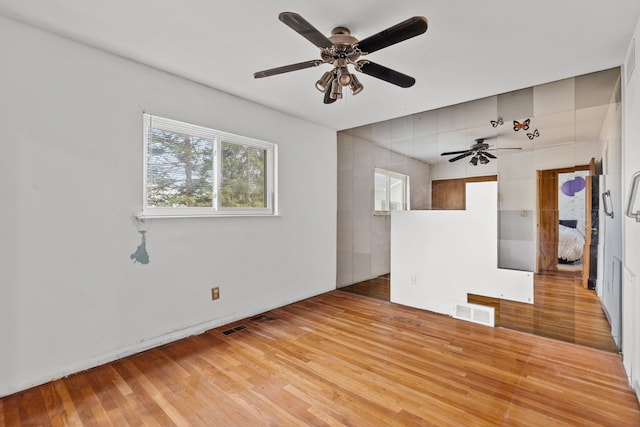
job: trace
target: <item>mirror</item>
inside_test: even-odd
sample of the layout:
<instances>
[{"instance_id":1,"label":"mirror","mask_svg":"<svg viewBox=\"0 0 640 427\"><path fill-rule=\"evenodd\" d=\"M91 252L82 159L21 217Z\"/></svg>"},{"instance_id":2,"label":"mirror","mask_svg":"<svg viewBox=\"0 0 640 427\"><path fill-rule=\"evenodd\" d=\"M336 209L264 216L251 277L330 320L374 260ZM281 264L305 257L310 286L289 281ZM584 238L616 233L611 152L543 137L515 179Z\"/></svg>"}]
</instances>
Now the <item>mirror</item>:
<instances>
[{"instance_id":1,"label":"mirror","mask_svg":"<svg viewBox=\"0 0 640 427\"><path fill-rule=\"evenodd\" d=\"M572 280L576 286L590 283L601 300L614 330L619 313L619 291L615 291L618 272L612 271L621 257L618 219L607 217L602 227L590 226L582 216L588 198L601 200L599 192L609 190L612 206L620 206L620 149L621 143L620 68L602 71L347 130L338 133L338 288L390 274L390 215L374 215L374 168L380 168L409 176L410 206L412 210L431 209L464 209L464 182L488 179L498 180L498 263L500 268L540 272L576 270ZM557 259L561 220L576 220L576 231L584 233L596 229L593 246L585 249L584 257L596 251L591 264L592 278L578 273L584 264L582 258L565 265ZM479 142L487 145L485 156L465 152ZM592 220L602 223L601 203L595 203ZM595 160L592 176L586 177L584 170L589 168L591 158ZM548 194L539 194L542 188L548 188Z\"/></svg>"}]
</instances>

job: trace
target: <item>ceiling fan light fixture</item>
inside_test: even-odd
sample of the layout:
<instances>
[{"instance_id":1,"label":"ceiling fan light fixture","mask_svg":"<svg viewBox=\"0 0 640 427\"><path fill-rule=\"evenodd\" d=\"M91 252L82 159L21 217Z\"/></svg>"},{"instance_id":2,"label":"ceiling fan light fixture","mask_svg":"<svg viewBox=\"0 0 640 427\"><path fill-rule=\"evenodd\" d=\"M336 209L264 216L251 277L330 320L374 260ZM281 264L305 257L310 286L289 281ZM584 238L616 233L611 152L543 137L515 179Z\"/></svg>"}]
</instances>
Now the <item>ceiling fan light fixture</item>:
<instances>
[{"instance_id":1,"label":"ceiling fan light fixture","mask_svg":"<svg viewBox=\"0 0 640 427\"><path fill-rule=\"evenodd\" d=\"M336 99L341 99L342 97L342 87L339 83L337 78L333 80L332 85L330 98L335 100Z\"/></svg>"},{"instance_id":2,"label":"ceiling fan light fixture","mask_svg":"<svg viewBox=\"0 0 640 427\"><path fill-rule=\"evenodd\" d=\"M350 83L352 79L352 77L348 70L349 69L345 66L341 66L337 68L337 78L340 85L344 87L349 86Z\"/></svg>"},{"instance_id":3,"label":"ceiling fan light fixture","mask_svg":"<svg viewBox=\"0 0 640 427\"><path fill-rule=\"evenodd\" d=\"M478 162L478 158L479 157L475 156L469 161L469 165L470 164L474 166L476 166Z\"/></svg>"},{"instance_id":4,"label":"ceiling fan light fixture","mask_svg":"<svg viewBox=\"0 0 640 427\"><path fill-rule=\"evenodd\" d=\"M484 165L489 163L489 159L483 155L481 153L478 157L481 164Z\"/></svg>"},{"instance_id":5,"label":"ceiling fan light fixture","mask_svg":"<svg viewBox=\"0 0 640 427\"><path fill-rule=\"evenodd\" d=\"M351 74L351 81L349 85L351 90L352 95L356 95L360 93L364 88L364 87L360 82L355 75Z\"/></svg>"},{"instance_id":6,"label":"ceiling fan light fixture","mask_svg":"<svg viewBox=\"0 0 640 427\"><path fill-rule=\"evenodd\" d=\"M333 71L326 71L322 76L316 83L315 85L317 89L321 92L326 92L330 85L333 78Z\"/></svg>"}]
</instances>

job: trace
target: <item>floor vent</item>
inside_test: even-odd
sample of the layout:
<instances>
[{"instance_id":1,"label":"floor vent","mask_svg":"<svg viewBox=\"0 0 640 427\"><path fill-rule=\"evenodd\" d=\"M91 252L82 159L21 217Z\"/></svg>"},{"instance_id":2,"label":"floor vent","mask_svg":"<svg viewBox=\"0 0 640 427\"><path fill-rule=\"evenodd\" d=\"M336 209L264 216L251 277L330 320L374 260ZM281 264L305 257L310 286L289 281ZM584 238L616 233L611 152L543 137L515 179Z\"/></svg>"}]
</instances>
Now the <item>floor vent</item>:
<instances>
[{"instance_id":1,"label":"floor vent","mask_svg":"<svg viewBox=\"0 0 640 427\"><path fill-rule=\"evenodd\" d=\"M275 318L267 315L261 315L251 318L251 321L262 323L262 322L266 322L275 320Z\"/></svg>"},{"instance_id":2,"label":"floor vent","mask_svg":"<svg viewBox=\"0 0 640 427\"><path fill-rule=\"evenodd\" d=\"M494 309L495 308L476 304L456 304L453 316L454 318L484 325L494 327L495 323L495 316Z\"/></svg>"},{"instance_id":3,"label":"floor vent","mask_svg":"<svg viewBox=\"0 0 640 427\"><path fill-rule=\"evenodd\" d=\"M222 334L225 335L230 335L243 330L245 330L248 328L244 325L240 325L233 328L222 331Z\"/></svg>"}]
</instances>

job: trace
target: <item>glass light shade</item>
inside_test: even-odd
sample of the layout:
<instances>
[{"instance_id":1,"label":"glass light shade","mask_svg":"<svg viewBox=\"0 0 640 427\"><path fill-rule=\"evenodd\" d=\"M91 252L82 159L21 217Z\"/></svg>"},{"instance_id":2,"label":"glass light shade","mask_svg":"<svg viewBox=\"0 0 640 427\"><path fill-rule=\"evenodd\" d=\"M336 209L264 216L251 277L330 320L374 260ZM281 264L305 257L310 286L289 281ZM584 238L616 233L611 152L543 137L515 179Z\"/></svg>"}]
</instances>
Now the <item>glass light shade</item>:
<instances>
[{"instance_id":1,"label":"glass light shade","mask_svg":"<svg viewBox=\"0 0 640 427\"><path fill-rule=\"evenodd\" d=\"M326 71L322 76L316 83L315 85L318 90L324 93L326 91L330 84L333 78L333 72L331 71Z\"/></svg>"},{"instance_id":2,"label":"glass light shade","mask_svg":"<svg viewBox=\"0 0 640 427\"><path fill-rule=\"evenodd\" d=\"M344 87L349 85L351 81L351 76L346 66L342 66L337 69L337 76L339 84Z\"/></svg>"},{"instance_id":3,"label":"glass light shade","mask_svg":"<svg viewBox=\"0 0 640 427\"><path fill-rule=\"evenodd\" d=\"M350 88L353 95L356 95L361 92L364 88L364 86L362 85L354 74L352 74L351 77Z\"/></svg>"},{"instance_id":4,"label":"glass light shade","mask_svg":"<svg viewBox=\"0 0 640 427\"><path fill-rule=\"evenodd\" d=\"M338 81L337 77L336 79L334 79L332 83L331 96L330 94L331 99L341 99L342 97L342 88Z\"/></svg>"}]
</instances>

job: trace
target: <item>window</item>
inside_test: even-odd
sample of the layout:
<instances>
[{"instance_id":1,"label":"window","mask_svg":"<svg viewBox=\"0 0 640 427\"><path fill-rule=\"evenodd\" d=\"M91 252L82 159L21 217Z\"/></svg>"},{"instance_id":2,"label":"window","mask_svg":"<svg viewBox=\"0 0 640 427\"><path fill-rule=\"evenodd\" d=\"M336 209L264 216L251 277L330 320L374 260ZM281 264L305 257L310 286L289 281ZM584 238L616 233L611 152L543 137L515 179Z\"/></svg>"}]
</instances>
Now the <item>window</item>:
<instances>
[{"instance_id":1,"label":"window","mask_svg":"<svg viewBox=\"0 0 640 427\"><path fill-rule=\"evenodd\" d=\"M271 215L276 213L275 171L277 148L274 144L182 122L144 114L144 146L145 150L144 179L144 204L142 216L204 216L227 215Z\"/></svg>"},{"instance_id":2,"label":"window","mask_svg":"<svg viewBox=\"0 0 640 427\"><path fill-rule=\"evenodd\" d=\"M374 213L377 215L389 215L391 211L398 210L409 210L409 199L408 194L409 190L409 176L383 169L375 168L374 201Z\"/></svg>"}]
</instances>

